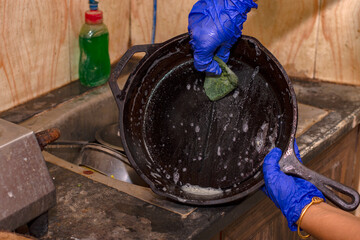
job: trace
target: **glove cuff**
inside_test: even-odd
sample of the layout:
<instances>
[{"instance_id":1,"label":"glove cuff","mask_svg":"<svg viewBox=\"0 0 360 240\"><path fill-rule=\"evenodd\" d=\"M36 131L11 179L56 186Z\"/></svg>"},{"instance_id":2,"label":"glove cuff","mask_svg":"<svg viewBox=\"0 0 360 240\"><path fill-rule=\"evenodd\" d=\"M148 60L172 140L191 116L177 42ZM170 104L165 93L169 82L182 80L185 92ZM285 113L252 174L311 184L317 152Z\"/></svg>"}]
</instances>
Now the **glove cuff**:
<instances>
[{"instance_id":1,"label":"glove cuff","mask_svg":"<svg viewBox=\"0 0 360 240\"><path fill-rule=\"evenodd\" d=\"M231 0L237 9L237 13L235 17L231 17L231 20L237 28L234 31L235 40L241 36L243 27L243 23L247 20L247 15L250 11L252 8L256 8L259 6L252 0Z\"/></svg>"},{"instance_id":2,"label":"glove cuff","mask_svg":"<svg viewBox=\"0 0 360 240\"><path fill-rule=\"evenodd\" d=\"M250 11L251 8L256 8L259 6L252 0L235 0L234 2L242 4L242 5L247 7L248 9L248 11L246 13Z\"/></svg>"}]
</instances>

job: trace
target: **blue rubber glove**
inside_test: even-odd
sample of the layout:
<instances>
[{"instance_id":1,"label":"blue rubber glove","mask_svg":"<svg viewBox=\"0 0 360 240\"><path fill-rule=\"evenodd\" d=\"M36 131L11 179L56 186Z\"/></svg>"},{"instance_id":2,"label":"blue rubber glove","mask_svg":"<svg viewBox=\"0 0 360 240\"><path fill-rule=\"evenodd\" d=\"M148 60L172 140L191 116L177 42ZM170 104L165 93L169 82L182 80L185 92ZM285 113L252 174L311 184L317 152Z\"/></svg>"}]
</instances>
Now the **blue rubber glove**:
<instances>
[{"instance_id":1,"label":"blue rubber glove","mask_svg":"<svg viewBox=\"0 0 360 240\"><path fill-rule=\"evenodd\" d=\"M229 57L231 47L241 35L242 25L246 21L248 12L253 8L257 8L257 4L252 1L254 0L199 0L193 7L189 15L189 21L188 30L191 37L190 45L192 45L194 52L194 66L199 71L204 71L214 73L218 75L221 74L221 69L216 61L212 60L215 54L226 63Z\"/></svg>"},{"instance_id":2,"label":"blue rubber glove","mask_svg":"<svg viewBox=\"0 0 360 240\"><path fill-rule=\"evenodd\" d=\"M300 178L287 175L281 171L278 163L282 155L282 151L278 148L274 148L264 159L263 169L265 185L262 189L265 193L275 204L281 211L288 221L288 226L291 231L296 231L297 227L296 223L300 216L303 208L312 201L312 198L316 196L325 199L324 195L310 182ZM301 160L297 144L294 142L294 149L296 156Z\"/></svg>"}]
</instances>

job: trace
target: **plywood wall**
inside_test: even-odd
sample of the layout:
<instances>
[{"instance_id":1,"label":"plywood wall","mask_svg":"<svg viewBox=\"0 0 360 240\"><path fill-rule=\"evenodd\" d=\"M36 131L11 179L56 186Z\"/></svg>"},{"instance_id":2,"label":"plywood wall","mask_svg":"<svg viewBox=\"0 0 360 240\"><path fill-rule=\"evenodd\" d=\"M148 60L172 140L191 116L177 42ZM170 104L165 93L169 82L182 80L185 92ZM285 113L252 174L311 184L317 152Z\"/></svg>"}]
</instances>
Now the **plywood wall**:
<instances>
[{"instance_id":1,"label":"plywood wall","mask_svg":"<svg viewBox=\"0 0 360 240\"><path fill-rule=\"evenodd\" d=\"M243 33L258 38L279 60L291 76L311 78L340 83L360 85L360 0L258 0L259 9L252 9L244 26ZM0 80L1 98L0 111L10 108L70 82L78 78L78 64L79 52L77 36L84 21L84 13L87 8L87 0L0 0ZM100 0L100 7L104 12L104 20L110 31L110 56L112 62L116 61L126 50L131 45L150 43L153 23L153 0ZM188 15L196 0L157 0L157 18L155 42L162 42L181 33L187 32Z\"/></svg>"},{"instance_id":2,"label":"plywood wall","mask_svg":"<svg viewBox=\"0 0 360 240\"><path fill-rule=\"evenodd\" d=\"M253 9L248 16L248 20L244 25L243 33L257 38L276 56L285 68L289 75L299 77L310 78L339 83L360 85L360 0L299 0L295 1L281 0L258 0L259 9ZM187 16L196 0L158 0L158 13L155 42L161 42L187 31ZM131 17L131 40L131 44L149 43L151 38L152 18L152 1L144 0L132 1Z\"/></svg>"},{"instance_id":3,"label":"plywood wall","mask_svg":"<svg viewBox=\"0 0 360 240\"><path fill-rule=\"evenodd\" d=\"M248 16L248 21L245 22L244 27L243 34L253 36L260 40L263 45L270 50L285 68L288 74L303 77L313 77L314 71L314 67L318 21L318 12L319 10L318 1L312 0L297 1L279 0L274 1L268 0L258 0L258 9L253 9Z\"/></svg>"},{"instance_id":4,"label":"plywood wall","mask_svg":"<svg viewBox=\"0 0 360 240\"><path fill-rule=\"evenodd\" d=\"M69 39L68 28L69 19L67 1L53 1L49 0L45 1L1 0L0 3L0 50L0 74L1 100L0 111L23 102L39 95L45 92L70 82L69 73Z\"/></svg>"},{"instance_id":5,"label":"plywood wall","mask_svg":"<svg viewBox=\"0 0 360 240\"><path fill-rule=\"evenodd\" d=\"M258 38L280 61L285 68L289 75L294 76L310 78L339 83L360 85L360 1L356 0L304 0L298 1L276 0L258 0L259 8L249 14L249 19L245 24L244 33Z\"/></svg>"},{"instance_id":6,"label":"plywood wall","mask_svg":"<svg viewBox=\"0 0 360 240\"><path fill-rule=\"evenodd\" d=\"M157 0L157 13L155 42L162 42L180 34L187 32L188 19L188 15L192 7L196 2L198 0ZM153 21L153 1L147 0L131 0L131 45L142 44L151 42Z\"/></svg>"},{"instance_id":7,"label":"plywood wall","mask_svg":"<svg viewBox=\"0 0 360 240\"><path fill-rule=\"evenodd\" d=\"M334 82L360 85L360 0L354 0L328 1L323 0L320 7L321 10L319 18L318 42L317 46L315 78L318 78Z\"/></svg>"},{"instance_id":8,"label":"plywood wall","mask_svg":"<svg viewBox=\"0 0 360 240\"><path fill-rule=\"evenodd\" d=\"M78 60L79 56L78 35L81 26L84 22L84 13L88 6L86 0L0 0L0 95L1 100L0 111L5 110L64 85L78 78ZM111 61L115 61L125 52L129 44L129 28L130 0L100 0L100 7L104 13L104 20L110 31L110 44L109 48Z\"/></svg>"}]
</instances>

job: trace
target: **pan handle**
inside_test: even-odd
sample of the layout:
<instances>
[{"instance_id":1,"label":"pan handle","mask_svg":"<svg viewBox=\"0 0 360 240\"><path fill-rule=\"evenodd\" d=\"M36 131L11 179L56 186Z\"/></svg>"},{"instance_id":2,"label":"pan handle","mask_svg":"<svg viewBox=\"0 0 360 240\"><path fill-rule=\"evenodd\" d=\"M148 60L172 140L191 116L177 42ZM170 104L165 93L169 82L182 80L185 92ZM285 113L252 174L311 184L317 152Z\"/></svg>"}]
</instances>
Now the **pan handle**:
<instances>
[{"instance_id":1,"label":"pan handle","mask_svg":"<svg viewBox=\"0 0 360 240\"><path fill-rule=\"evenodd\" d=\"M326 177L311 170L307 168L299 161L295 155L292 149L286 152L282 157L279 163L281 169L284 173L297 176L309 181L315 185L329 200L340 208L347 211L353 211L358 207L359 203L359 193L353 189L333 180ZM351 198L351 202L348 202L342 198L336 195L336 191L337 192L344 194Z\"/></svg>"},{"instance_id":2,"label":"pan handle","mask_svg":"<svg viewBox=\"0 0 360 240\"><path fill-rule=\"evenodd\" d=\"M122 92L119 87L117 83L117 81L127 63L135 53L141 52L145 52L146 54L145 56L152 53L157 49L160 44L147 44L143 45L136 45L127 50L126 52L121 58L116 65L110 76L109 81L109 85L119 108L120 108L120 104L121 100Z\"/></svg>"}]
</instances>

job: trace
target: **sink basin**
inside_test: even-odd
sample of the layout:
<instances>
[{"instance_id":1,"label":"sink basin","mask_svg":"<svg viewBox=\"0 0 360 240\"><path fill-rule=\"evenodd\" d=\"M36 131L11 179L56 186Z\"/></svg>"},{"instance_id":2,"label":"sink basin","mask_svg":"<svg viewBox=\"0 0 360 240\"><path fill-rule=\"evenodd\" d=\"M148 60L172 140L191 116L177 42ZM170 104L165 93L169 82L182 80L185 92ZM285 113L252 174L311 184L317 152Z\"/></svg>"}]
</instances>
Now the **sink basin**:
<instances>
[{"instance_id":1,"label":"sink basin","mask_svg":"<svg viewBox=\"0 0 360 240\"><path fill-rule=\"evenodd\" d=\"M118 110L109 86L105 85L95 88L87 92L61 104L47 111L45 111L19 124L36 132L51 128L57 128L61 131L61 136L54 144L47 146L43 152L44 158L46 161L69 170L116 189L144 201L185 217L195 210L196 207L183 205L159 196L154 193L133 169L127 164L117 162L116 173L122 172L122 176L106 171L102 167L109 169L112 163L108 162L104 164L103 156L95 162L91 161L91 165L87 163L82 165L79 156L83 148L89 143L96 143L96 133L101 129L118 121ZM117 81L121 89L129 75L123 75ZM118 165L122 165L120 169Z\"/></svg>"},{"instance_id":2,"label":"sink basin","mask_svg":"<svg viewBox=\"0 0 360 240\"><path fill-rule=\"evenodd\" d=\"M94 171L109 177L140 186L148 187L148 186L130 165L125 155L113 149L97 143L91 143L73 142L70 141L66 142L59 142L49 145L44 150L75 165L82 166L85 170L83 171Z\"/></svg>"},{"instance_id":3,"label":"sink basin","mask_svg":"<svg viewBox=\"0 0 360 240\"><path fill-rule=\"evenodd\" d=\"M46 112L40 114L20 124L36 132L41 130L55 127L60 130L61 136L55 143L46 147L45 150L51 154L72 164L84 167L84 171L92 171L129 183L145 187L148 186L135 171L128 162L125 155L116 149L98 144L95 147L97 133L106 126L111 126L118 121L118 110L109 87L107 84L91 90ZM124 76L119 79L119 85L126 81L127 76Z\"/></svg>"}]
</instances>

